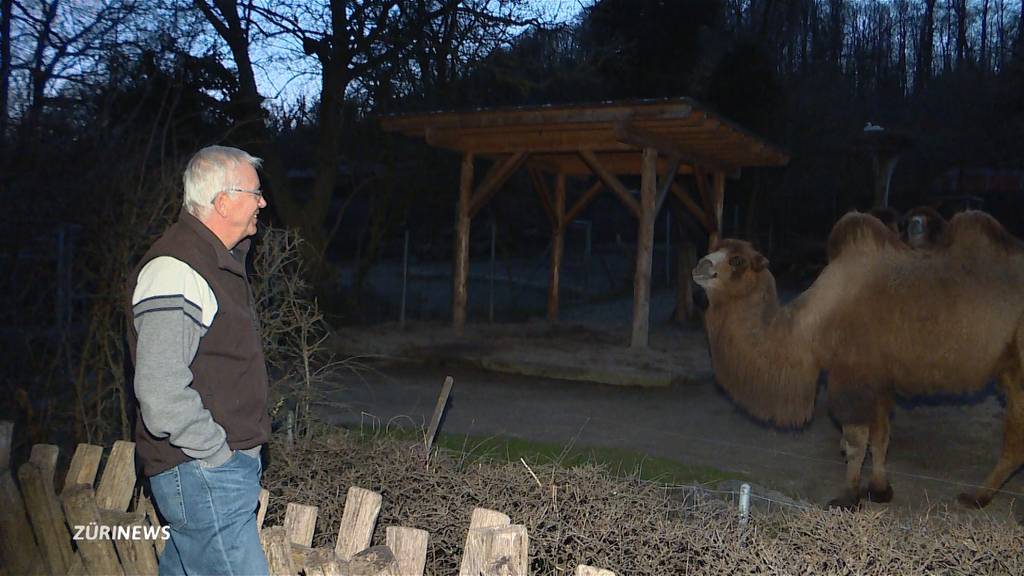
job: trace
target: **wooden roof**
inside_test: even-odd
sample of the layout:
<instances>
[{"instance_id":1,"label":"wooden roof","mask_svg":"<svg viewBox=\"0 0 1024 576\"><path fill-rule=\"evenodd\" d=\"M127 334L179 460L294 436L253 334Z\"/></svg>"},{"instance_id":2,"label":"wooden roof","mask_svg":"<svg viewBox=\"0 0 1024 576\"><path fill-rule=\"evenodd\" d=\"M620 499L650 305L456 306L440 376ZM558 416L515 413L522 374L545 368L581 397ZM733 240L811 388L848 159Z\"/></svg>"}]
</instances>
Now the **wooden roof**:
<instances>
[{"instance_id":1,"label":"wooden roof","mask_svg":"<svg viewBox=\"0 0 1024 576\"><path fill-rule=\"evenodd\" d=\"M618 174L640 174L640 150L646 147L657 148L663 157L678 157L684 165L734 172L744 167L779 166L789 162L788 153L751 133L689 98L603 102L595 104L486 109L458 112L450 111L386 116L380 120L383 129L425 139L430 145L487 156L498 156L518 152L529 152L529 162L533 167L575 175L591 174L591 170L577 153L581 150L594 152L609 171Z\"/></svg>"}]
</instances>

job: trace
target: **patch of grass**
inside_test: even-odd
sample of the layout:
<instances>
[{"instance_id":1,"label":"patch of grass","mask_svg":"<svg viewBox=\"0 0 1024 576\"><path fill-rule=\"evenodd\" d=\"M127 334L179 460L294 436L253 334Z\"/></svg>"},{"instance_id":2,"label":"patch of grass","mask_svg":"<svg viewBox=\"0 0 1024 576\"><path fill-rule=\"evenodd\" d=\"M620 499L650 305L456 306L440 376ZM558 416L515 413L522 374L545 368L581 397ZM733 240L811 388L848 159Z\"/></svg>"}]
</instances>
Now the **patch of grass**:
<instances>
[{"instance_id":1,"label":"patch of grass","mask_svg":"<svg viewBox=\"0 0 1024 576\"><path fill-rule=\"evenodd\" d=\"M491 460L518 462L521 458L529 464L555 464L566 469L583 465L594 465L604 467L612 474L622 477L637 477L643 480L672 485L705 484L715 485L724 480L750 480L745 475L724 471L710 467L688 465L671 459L650 456L640 452L617 448L568 446L508 437L478 437L463 435L440 434L435 442L435 447L464 455L466 463L480 460ZM361 436L366 437L384 434L392 438L409 441L422 441L423 432L406 428L393 428L385 432L355 431Z\"/></svg>"}]
</instances>

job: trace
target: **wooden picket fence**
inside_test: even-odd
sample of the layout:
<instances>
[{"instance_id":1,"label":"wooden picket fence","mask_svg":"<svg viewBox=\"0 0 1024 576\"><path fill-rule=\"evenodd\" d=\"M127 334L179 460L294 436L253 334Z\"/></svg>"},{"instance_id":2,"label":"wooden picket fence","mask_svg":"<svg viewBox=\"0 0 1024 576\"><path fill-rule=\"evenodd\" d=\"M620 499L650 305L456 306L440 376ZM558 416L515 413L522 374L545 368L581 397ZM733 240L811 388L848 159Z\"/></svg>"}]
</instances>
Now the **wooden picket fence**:
<instances>
[{"instance_id":1,"label":"wooden picket fence","mask_svg":"<svg viewBox=\"0 0 1024 576\"><path fill-rule=\"evenodd\" d=\"M164 541L159 536L160 521L149 499L137 488L133 442L116 441L108 454L102 474L96 482L103 454L101 445L78 444L59 495L54 488L59 449L55 445L37 444L31 450L29 461L18 467L16 483L9 463L14 424L0 421L0 576L28 574L115 575L156 575ZM270 570L274 576L422 576L426 561L429 533L417 528L390 526L385 529L385 545L370 546L383 500L379 493L353 486L348 491L334 548L312 548L312 543L318 511L317 507L288 502L283 526L262 527L270 493L261 490L257 523ZM472 511L458 576L524 576L529 574L528 535L525 526L512 524L508 516L500 512L477 507ZM575 576L614 576L614 572L579 564Z\"/></svg>"}]
</instances>

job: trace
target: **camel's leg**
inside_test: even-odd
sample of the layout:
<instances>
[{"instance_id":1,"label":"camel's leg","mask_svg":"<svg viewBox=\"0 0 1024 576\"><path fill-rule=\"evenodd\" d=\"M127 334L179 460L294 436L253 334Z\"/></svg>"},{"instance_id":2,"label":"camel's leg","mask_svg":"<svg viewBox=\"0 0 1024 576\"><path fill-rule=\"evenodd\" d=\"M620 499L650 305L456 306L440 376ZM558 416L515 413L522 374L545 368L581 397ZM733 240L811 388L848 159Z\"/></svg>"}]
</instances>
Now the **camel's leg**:
<instances>
[{"instance_id":1,"label":"camel's leg","mask_svg":"<svg viewBox=\"0 0 1024 576\"><path fill-rule=\"evenodd\" d=\"M860 501L860 490L861 470L866 453L869 439L870 425L843 425L843 442L846 448L847 468L847 487L843 494L829 503L829 507L854 508Z\"/></svg>"},{"instance_id":2,"label":"camel's leg","mask_svg":"<svg viewBox=\"0 0 1024 576\"><path fill-rule=\"evenodd\" d=\"M891 398L886 398L876 404L876 412L874 421L871 426L870 435L870 448L872 456L872 475L868 487L868 498L873 502L883 503L891 501L893 494L892 489L888 481L885 466L890 434L890 412L892 404Z\"/></svg>"},{"instance_id":3,"label":"camel's leg","mask_svg":"<svg viewBox=\"0 0 1024 576\"><path fill-rule=\"evenodd\" d=\"M1019 369L1007 371L1001 378L1006 400L1006 412L1004 424L1003 445L999 461L987 477L983 486L972 494L963 493L958 496L959 503L969 507L984 507L990 502L995 493L1005 482L1024 462L1024 383Z\"/></svg>"}]
</instances>

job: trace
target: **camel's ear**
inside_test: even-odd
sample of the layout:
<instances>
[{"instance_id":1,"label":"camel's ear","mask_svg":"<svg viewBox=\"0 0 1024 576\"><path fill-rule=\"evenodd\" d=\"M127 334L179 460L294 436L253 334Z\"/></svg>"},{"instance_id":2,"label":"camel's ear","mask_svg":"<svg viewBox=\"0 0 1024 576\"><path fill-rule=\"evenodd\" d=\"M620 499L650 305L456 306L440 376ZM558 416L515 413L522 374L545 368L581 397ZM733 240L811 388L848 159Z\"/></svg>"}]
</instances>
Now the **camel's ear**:
<instances>
[{"instance_id":1,"label":"camel's ear","mask_svg":"<svg viewBox=\"0 0 1024 576\"><path fill-rule=\"evenodd\" d=\"M768 259L759 253L754 256L752 260L751 265L753 271L758 272L767 268L769 264Z\"/></svg>"}]
</instances>

